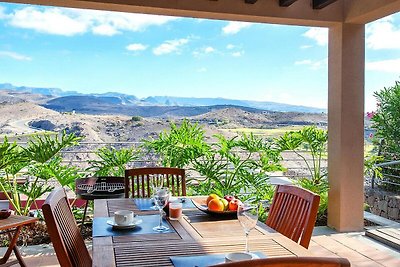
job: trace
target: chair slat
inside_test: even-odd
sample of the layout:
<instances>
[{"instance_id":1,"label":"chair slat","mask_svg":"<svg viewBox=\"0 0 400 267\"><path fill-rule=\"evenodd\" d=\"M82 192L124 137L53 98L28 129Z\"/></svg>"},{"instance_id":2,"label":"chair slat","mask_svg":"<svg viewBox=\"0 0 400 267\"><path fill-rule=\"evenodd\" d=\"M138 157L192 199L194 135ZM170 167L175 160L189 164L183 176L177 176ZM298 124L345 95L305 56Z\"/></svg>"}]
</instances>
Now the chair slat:
<instances>
[{"instance_id":1,"label":"chair slat","mask_svg":"<svg viewBox=\"0 0 400 267\"><path fill-rule=\"evenodd\" d=\"M50 237L54 247L59 262L62 267L80 266L84 267L88 266L92 266L92 260L81 235L70 207L67 197L63 188L58 188L53 190L46 200L42 207L43 212Z\"/></svg>"},{"instance_id":2,"label":"chair slat","mask_svg":"<svg viewBox=\"0 0 400 267\"><path fill-rule=\"evenodd\" d=\"M130 195L129 192L135 192L136 190L136 194L132 193L132 197L144 198L151 197L151 183L149 175L159 175L166 182L166 186L170 188L172 195L177 196L186 196L186 183L185 170L177 168L158 167L154 168L138 168L125 170L125 196L127 199ZM132 180L132 184L128 183Z\"/></svg>"},{"instance_id":3,"label":"chair slat","mask_svg":"<svg viewBox=\"0 0 400 267\"><path fill-rule=\"evenodd\" d=\"M308 248L317 215L320 197L312 192L296 186L282 185L278 185L274 197L266 223L267 225L291 239L296 242L299 242L304 247Z\"/></svg>"}]
</instances>

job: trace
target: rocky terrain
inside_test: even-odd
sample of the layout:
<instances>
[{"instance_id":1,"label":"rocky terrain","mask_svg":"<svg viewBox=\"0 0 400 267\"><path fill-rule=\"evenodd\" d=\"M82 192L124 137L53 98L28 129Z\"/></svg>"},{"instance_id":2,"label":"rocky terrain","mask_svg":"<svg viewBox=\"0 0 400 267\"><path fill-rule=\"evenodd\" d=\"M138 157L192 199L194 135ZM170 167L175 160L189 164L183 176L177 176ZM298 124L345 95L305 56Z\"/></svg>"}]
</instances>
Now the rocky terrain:
<instances>
[{"instance_id":1,"label":"rocky terrain","mask_svg":"<svg viewBox=\"0 0 400 267\"><path fill-rule=\"evenodd\" d=\"M203 125L207 136L211 139L214 133L223 133L222 129L231 128L274 128L283 125L299 125L316 124L325 125L327 120L325 113L275 112L246 107L232 106L175 107L171 106L142 106L144 113L148 116L142 116L131 109L123 109L124 104L120 97L100 97L96 96L68 97L68 101L63 98L56 98L44 95L25 92L0 90L0 136L8 136L12 139L23 141L27 135L37 131L44 131L59 132L63 130L74 133L85 138L84 142L139 142L150 137L155 137L162 131L169 128L171 122L179 123L185 118ZM68 105L73 102L75 106L83 106L78 110L60 111L55 108L50 110L49 106L61 104ZM98 106L98 112L85 112L85 106ZM100 112L101 108L108 112ZM157 113L153 117L148 114Z\"/></svg>"}]
</instances>

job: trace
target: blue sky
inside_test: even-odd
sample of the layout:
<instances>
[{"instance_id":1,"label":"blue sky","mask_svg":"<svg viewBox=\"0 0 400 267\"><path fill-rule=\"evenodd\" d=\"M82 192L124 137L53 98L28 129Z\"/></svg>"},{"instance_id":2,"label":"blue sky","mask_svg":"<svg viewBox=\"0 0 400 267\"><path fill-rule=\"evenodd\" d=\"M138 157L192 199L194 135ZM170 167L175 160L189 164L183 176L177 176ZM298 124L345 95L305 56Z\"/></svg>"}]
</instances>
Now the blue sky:
<instances>
[{"instance_id":1,"label":"blue sky","mask_svg":"<svg viewBox=\"0 0 400 267\"><path fill-rule=\"evenodd\" d=\"M18 86L51 87L90 93L100 93L114 91L145 97L155 95L198 97L218 97L278 102L327 108L327 30L322 28L273 25L135 14L0 3L0 83L8 82ZM382 88L394 85L395 81L400 79L400 15L396 14L367 25L366 32L366 112L375 108L373 92Z\"/></svg>"}]
</instances>

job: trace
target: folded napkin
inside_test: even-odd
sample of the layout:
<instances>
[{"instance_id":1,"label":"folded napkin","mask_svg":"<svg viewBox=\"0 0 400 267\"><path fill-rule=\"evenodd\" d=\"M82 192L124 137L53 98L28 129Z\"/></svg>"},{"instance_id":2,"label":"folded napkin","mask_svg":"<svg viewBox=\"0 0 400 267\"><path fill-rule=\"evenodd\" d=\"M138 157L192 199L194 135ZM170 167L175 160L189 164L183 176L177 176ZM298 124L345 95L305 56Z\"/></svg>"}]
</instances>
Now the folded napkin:
<instances>
[{"instance_id":1,"label":"folded napkin","mask_svg":"<svg viewBox=\"0 0 400 267\"><path fill-rule=\"evenodd\" d=\"M138 216L138 219L142 219L142 223L133 228L127 229L114 229L111 225L107 224L107 220L113 220L113 217L98 217L93 219L92 232L92 237L116 236L132 235L143 234L158 234L161 232L157 232L151 229L159 224L159 214L155 215L148 215ZM175 229L171 226L169 222L164 219L163 220L162 224L170 229L162 233L174 233Z\"/></svg>"},{"instance_id":2,"label":"folded napkin","mask_svg":"<svg viewBox=\"0 0 400 267\"><path fill-rule=\"evenodd\" d=\"M225 258L226 254L208 254L210 255L192 256L171 256L170 258L172 262L175 267L205 267L218 264L225 263ZM261 252L251 252L256 255L260 258L266 258L265 254Z\"/></svg>"}]
</instances>

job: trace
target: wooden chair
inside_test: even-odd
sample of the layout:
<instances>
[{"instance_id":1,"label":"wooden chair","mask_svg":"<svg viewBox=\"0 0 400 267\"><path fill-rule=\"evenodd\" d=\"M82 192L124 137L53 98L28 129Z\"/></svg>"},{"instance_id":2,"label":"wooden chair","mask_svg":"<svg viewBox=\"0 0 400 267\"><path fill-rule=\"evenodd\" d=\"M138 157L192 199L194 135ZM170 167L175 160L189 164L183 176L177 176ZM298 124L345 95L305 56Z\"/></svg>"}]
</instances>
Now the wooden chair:
<instances>
[{"instance_id":1,"label":"wooden chair","mask_svg":"<svg viewBox=\"0 0 400 267\"><path fill-rule=\"evenodd\" d=\"M170 188L172 195L177 196L186 196L186 184L185 171L184 169L163 167L157 167L153 168L138 168L125 170L125 198L130 198L129 193L131 192L131 197L136 198L144 198L151 197L151 183L149 175L162 175L166 182L165 186Z\"/></svg>"},{"instance_id":2,"label":"wooden chair","mask_svg":"<svg viewBox=\"0 0 400 267\"><path fill-rule=\"evenodd\" d=\"M273 258L269 258L250 260L227 263L215 265L210 267L249 267L247 266L256 267L303 267L347 267L351 266L349 261L345 258L340 258L318 257L277 257Z\"/></svg>"},{"instance_id":3,"label":"wooden chair","mask_svg":"<svg viewBox=\"0 0 400 267\"><path fill-rule=\"evenodd\" d=\"M284 185L278 185L276 190L266 223L270 227L296 242L299 242L303 247L308 248L312 233L315 223L319 205L320 199L319 195L315 194L312 192L296 186Z\"/></svg>"},{"instance_id":4,"label":"wooden chair","mask_svg":"<svg viewBox=\"0 0 400 267\"><path fill-rule=\"evenodd\" d=\"M59 262L62 267L81 267L92 266L92 260L81 235L72 212L65 192L63 188L57 188L52 191L45 201L42 208L49 234L52 242Z\"/></svg>"}]
</instances>

